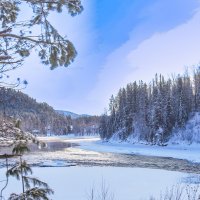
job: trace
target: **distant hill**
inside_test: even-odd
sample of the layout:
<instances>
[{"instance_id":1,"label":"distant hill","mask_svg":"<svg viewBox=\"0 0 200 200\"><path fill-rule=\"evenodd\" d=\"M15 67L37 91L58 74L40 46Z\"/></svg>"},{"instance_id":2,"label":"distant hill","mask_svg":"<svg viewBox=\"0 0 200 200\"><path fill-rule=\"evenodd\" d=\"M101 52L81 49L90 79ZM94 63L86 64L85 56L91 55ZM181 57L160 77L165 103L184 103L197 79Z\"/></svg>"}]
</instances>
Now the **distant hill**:
<instances>
[{"instance_id":1,"label":"distant hill","mask_svg":"<svg viewBox=\"0 0 200 200\"><path fill-rule=\"evenodd\" d=\"M93 116L86 114L77 114L69 111L57 110L56 111L57 113L61 115L66 117L70 117L71 121L72 121L71 132L72 133L76 135L97 135L99 132L99 128L100 118L102 117L98 116Z\"/></svg>"},{"instance_id":2,"label":"distant hill","mask_svg":"<svg viewBox=\"0 0 200 200\"><path fill-rule=\"evenodd\" d=\"M94 134L98 132L99 116L92 116L85 114L77 114L72 112L59 110L55 110L50 106L46 103L38 103L37 101L26 94L22 93L21 91L17 91L12 89L6 89L0 86L0 119L21 119L21 127L23 131L27 131L36 134L55 134L59 135L71 133L84 134Z\"/></svg>"},{"instance_id":3,"label":"distant hill","mask_svg":"<svg viewBox=\"0 0 200 200\"><path fill-rule=\"evenodd\" d=\"M64 134L68 133L68 130L72 122L70 117L64 116L55 111L53 108L46 103L38 103L37 101L26 94L22 93L21 91L17 91L12 89L6 89L2 87L0 89L0 117L3 118L7 118L20 119L22 123L22 128L25 132L26 131L44 134L50 133L57 134Z\"/></svg>"},{"instance_id":4,"label":"distant hill","mask_svg":"<svg viewBox=\"0 0 200 200\"><path fill-rule=\"evenodd\" d=\"M73 119L76 119L82 117L90 117L90 115L84 114L77 114L69 111L57 110L55 111L60 114L65 116L69 116Z\"/></svg>"}]
</instances>

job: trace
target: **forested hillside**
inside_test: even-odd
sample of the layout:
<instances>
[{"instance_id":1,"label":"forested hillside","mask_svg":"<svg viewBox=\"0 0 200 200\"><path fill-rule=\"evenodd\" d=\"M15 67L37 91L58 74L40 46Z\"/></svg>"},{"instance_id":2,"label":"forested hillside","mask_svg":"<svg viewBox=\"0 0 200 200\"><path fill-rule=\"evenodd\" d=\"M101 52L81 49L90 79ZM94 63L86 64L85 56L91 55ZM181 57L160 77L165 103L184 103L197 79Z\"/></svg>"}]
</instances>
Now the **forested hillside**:
<instances>
[{"instance_id":1,"label":"forested hillside","mask_svg":"<svg viewBox=\"0 0 200 200\"><path fill-rule=\"evenodd\" d=\"M158 144L162 144L168 141L172 137L172 133L185 128L186 123L195 113L200 111L200 67L194 71L191 77L187 72L183 75L178 75L178 76L166 79L161 75L156 74L151 83L147 84L142 81L130 83L125 88L121 88L115 97L112 95L109 106L109 112L104 114L101 119L100 128L100 132L101 138L106 139L114 138L125 141L130 136L138 141L146 141L149 143Z\"/></svg>"},{"instance_id":2,"label":"forested hillside","mask_svg":"<svg viewBox=\"0 0 200 200\"><path fill-rule=\"evenodd\" d=\"M77 114L69 111L57 110L56 111L57 113L67 116L69 116L73 119L75 119L83 117L89 117L92 115L84 114Z\"/></svg>"},{"instance_id":3,"label":"forested hillside","mask_svg":"<svg viewBox=\"0 0 200 200\"><path fill-rule=\"evenodd\" d=\"M55 110L50 106L46 103L39 103L34 99L23 93L21 91L17 91L12 89L7 89L1 86L0 91L0 117L4 119L6 118L21 119L21 126L23 130L39 134L65 134L74 133L79 135L88 134L94 134L98 133L99 117L95 116L77 115L78 116L74 119L70 116L63 113Z\"/></svg>"},{"instance_id":4,"label":"forested hillside","mask_svg":"<svg viewBox=\"0 0 200 200\"><path fill-rule=\"evenodd\" d=\"M9 118L20 119L21 121L21 125L23 130L42 134L47 134L48 131L55 134L65 134L69 132L69 127L71 124L71 118L59 114L50 106L46 103L39 103L34 99L23 93L19 91L16 91L12 89L7 89L1 86L0 91L0 113L2 118Z\"/></svg>"},{"instance_id":5,"label":"forested hillside","mask_svg":"<svg viewBox=\"0 0 200 200\"><path fill-rule=\"evenodd\" d=\"M80 135L94 135L99 134L99 125L101 117L97 116L88 116L83 115L83 116L78 117L72 120L72 124L73 128L72 132Z\"/></svg>"}]
</instances>

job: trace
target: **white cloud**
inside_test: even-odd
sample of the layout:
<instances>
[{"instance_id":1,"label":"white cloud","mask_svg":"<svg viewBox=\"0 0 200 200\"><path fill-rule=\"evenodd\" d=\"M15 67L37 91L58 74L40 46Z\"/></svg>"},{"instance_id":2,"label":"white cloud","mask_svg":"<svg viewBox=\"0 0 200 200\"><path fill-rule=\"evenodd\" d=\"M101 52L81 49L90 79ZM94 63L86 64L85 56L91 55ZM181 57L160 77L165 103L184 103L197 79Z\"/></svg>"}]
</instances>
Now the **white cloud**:
<instances>
[{"instance_id":1,"label":"white cloud","mask_svg":"<svg viewBox=\"0 0 200 200\"><path fill-rule=\"evenodd\" d=\"M101 70L97 83L94 87L88 98L96 101L103 111L103 107L107 105L108 100L111 95L116 93L120 87L125 86L126 84L135 80L139 80L150 81L156 73L161 73L167 76L173 73L183 73L186 66L191 66L199 63L200 59L200 10L190 20L185 23L180 25L169 31L162 33L157 33L142 42L134 50L134 36L108 56L106 61Z\"/></svg>"}]
</instances>

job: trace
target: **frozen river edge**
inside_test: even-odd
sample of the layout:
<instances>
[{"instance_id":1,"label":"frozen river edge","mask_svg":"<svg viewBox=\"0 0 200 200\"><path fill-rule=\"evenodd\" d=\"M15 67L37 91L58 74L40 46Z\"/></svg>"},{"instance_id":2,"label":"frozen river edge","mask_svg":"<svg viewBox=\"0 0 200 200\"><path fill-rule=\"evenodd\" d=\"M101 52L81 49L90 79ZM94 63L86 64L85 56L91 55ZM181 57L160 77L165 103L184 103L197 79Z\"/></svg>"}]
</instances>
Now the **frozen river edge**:
<instances>
[{"instance_id":1,"label":"frozen river edge","mask_svg":"<svg viewBox=\"0 0 200 200\"><path fill-rule=\"evenodd\" d=\"M49 148L45 150L34 151L24 156L24 159L33 166L34 175L49 183L49 184L55 191L53 199L66 200L64 199L79 200L87 200L91 189L94 187L97 193L101 186L102 178L108 187L111 194L114 194L115 200L137 200L139 199L148 200L151 195L158 198L161 193L165 193L166 189L181 184L187 184L191 181L193 182L198 180L199 182L200 164L196 162L192 162L185 159L180 159L164 156L158 156L134 154L134 151L130 152L131 146L127 148L128 144L115 144L103 143L97 138L83 138L47 137L39 139L47 143ZM10 185L5 194L9 194L14 191L19 192L21 187L16 187L17 183L13 178ZM3 178L5 168L1 168L0 170L0 174ZM50 174L55 178L51 178Z\"/></svg>"},{"instance_id":2,"label":"frozen river edge","mask_svg":"<svg viewBox=\"0 0 200 200\"><path fill-rule=\"evenodd\" d=\"M200 165L199 160L200 154L200 150L195 148L192 150L183 146L179 147L175 146L163 147L146 145L134 144L122 144L116 143L114 144L102 142L98 137L71 137L42 137L38 139L45 142L48 144L48 148L45 150L40 150L34 151L24 156L28 163L33 166L40 167L58 167L81 166L95 166L132 167L139 168L162 169L171 171L175 171L187 173L193 173L200 174ZM4 167L4 162L5 161L1 160L1 167ZM11 165L14 160L10 160Z\"/></svg>"}]
</instances>

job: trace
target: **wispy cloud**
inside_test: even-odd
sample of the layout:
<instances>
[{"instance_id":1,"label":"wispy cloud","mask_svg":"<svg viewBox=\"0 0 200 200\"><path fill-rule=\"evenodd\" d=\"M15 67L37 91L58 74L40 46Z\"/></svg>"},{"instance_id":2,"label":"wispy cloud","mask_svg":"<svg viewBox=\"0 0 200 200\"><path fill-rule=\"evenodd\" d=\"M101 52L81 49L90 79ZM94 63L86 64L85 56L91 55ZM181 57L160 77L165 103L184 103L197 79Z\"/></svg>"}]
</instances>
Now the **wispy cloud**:
<instances>
[{"instance_id":1,"label":"wispy cloud","mask_svg":"<svg viewBox=\"0 0 200 200\"><path fill-rule=\"evenodd\" d=\"M90 94L89 97L90 98L97 102L97 103L102 110L108 101L110 95L117 92L119 88L132 81L141 79L145 81L150 81L156 73L161 73L165 75L169 75L173 73L182 73L186 66L191 66L199 63L200 59L200 10L198 10L190 20L168 31L159 33L160 32L155 33L149 38L142 41L135 49L134 44L134 37L132 37L125 43L108 56L99 76L98 80Z\"/></svg>"},{"instance_id":2,"label":"wispy cloud","mask_svg":"<svg viewBox=\"0 0 200 200\"><path fill-rule=\"evenodd\" d=\"M62 34L67 36L74 44L78 52L78 56L73 64L67 69L62 67L51 72L48 67L42 65L36 55L32 55L21 69L13 73L15 77L19 76L27 79L29 83L28 88L23 91L40 101L45 101L57 109L70 110L74 112L81 113L98 114L102 113L107 104L111 94L116 93L120 87L124 86L129 82L141 79L150 81L156 72L160 72L166 75L170 74L174 72L181 73L186 65L190 66L199 62L200 54L200 13L198 10L194 15L194 11L198 6L198 0L170 0L166 1L160 0L149 0L133 1L129 0L130 6L126 6L123 2L125 15L120 13L122 8L119 4L113 8L112 4L116 3L116 0L109 0L109 8L106 1L101 2L101 9L97 8L93 0L83 0L85 9L82 14L73 18L64 12L60 15L54 14L50 16L52 22ZM111 8L117 12L117 15L109 12ZM112 26L113 22L118 24ZM98 12L101 12L100 18ZM100 20L99 24L96 21Z\"/></svg>"}]
</instances>

